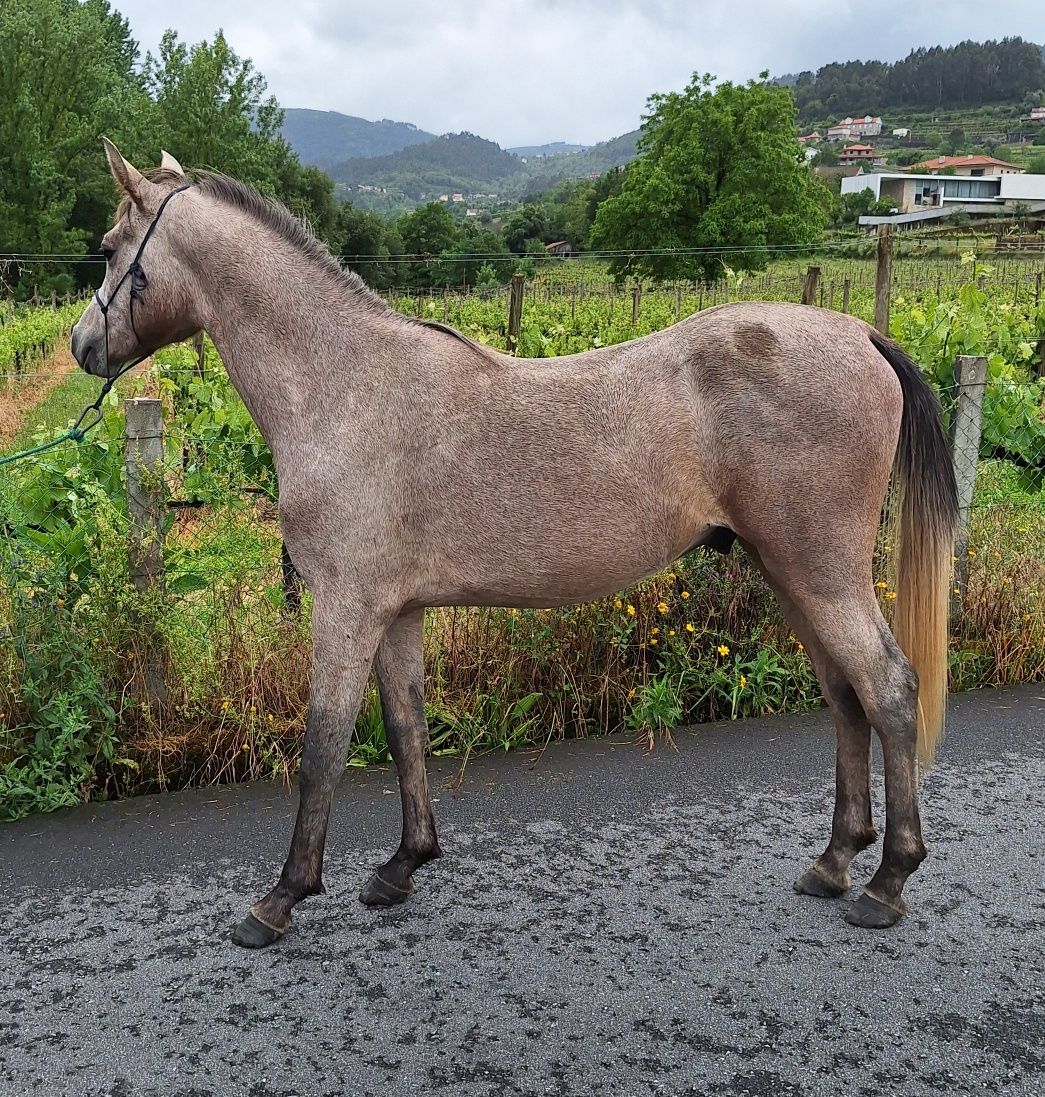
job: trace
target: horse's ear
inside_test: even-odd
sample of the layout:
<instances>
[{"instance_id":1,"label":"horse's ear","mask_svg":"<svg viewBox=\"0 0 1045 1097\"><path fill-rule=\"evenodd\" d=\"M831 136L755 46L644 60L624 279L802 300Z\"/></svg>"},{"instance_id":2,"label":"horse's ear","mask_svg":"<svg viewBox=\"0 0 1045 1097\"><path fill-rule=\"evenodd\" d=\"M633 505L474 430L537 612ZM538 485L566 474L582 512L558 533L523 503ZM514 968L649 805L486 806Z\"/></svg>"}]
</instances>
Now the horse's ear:
<instances>
[{"instance_id":1,"label":"horse's ear","mask_svg":"<svg viewBox=\"0 0 1045 1097\"><path fill-rule=\"evenodd\" d=\"M139 207L144 208L144 185L146 181L140 172L129 163L110 140L103 136L102 141L111 172L120 190L130 198Z\"/></svg>"},{"instance_id":2,"label":"horse's ear","mask_svg":"<svg viewBox=\"0 0 1045 1097\"><path fill-rule=\"evenodd\" d=\"M161 150L161 159L160 168L164 170L172 172L180 176L185 177L185 172L178 160L165 150Z\"/></svg>"}]
</instances>

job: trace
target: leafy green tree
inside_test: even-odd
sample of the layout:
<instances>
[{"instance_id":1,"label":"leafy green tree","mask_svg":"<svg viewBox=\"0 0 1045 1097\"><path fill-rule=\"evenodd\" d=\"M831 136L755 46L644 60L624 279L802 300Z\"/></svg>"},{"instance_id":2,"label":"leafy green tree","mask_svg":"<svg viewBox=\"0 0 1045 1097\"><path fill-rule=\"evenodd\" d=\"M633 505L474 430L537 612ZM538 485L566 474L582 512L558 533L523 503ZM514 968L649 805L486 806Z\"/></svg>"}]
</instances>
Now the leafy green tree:
<instances>
[{"instance_id":1,"label":"leafy green tree","mask_svg":"<svg viewBox=\"0 0 1045 1097\"><path fill-rule=\"evenodd\" d=\"M950 155L956 155L964 149L966 142L966 136L964 130L960 127L954 127L950 131L946 140L941 147L942 153Z\"/></svg>"},{"instance_id":2,"label":"leafy green tree","mask_svg":"<svg viewBox=\"0 0 1045 1097\"><path fill-rule=\"evenodd\" d=\"M617 280L633 272L659 277L710 278L721 272L723 257L704 251L681 254L640 254L646 250L732 248L727 261L733 269L761 269L766 263L765 247L812 243L820 237L826 216L823 189L806 168L795 134L795 109L790 89L769 84L764 76L743 86L727 82L713 88L711 76L694 77L683 92L651 96L641 144L642 156L625 170L620 193L600 204L592 232L592 246L598 249L635 251L634 258L614 259L610 265Z\"/></svg>"},{"instance_id":3,"label":"leafy green tree","mask_svg":"<svg viewBox=\"0 0 1045 1097\"><path fill-rule=\"evenodd\" d=\"M459 230L445 204L438 202L433 202L419 207L400 219L398 227L405 255L418 257L403 268L410 284L419 286L430 285L450 285L456 281L451 264L439 263L439 258L456 250L459 238Z\"/></svg>"},{"instance_id":4,"label":"leafy green tree","mask_svg":"<svg viewBox=\"0 0 1045 1097\"><path fill-rule=\"evenodd\" d=\"M240 59L219 30L212 42L203 41L190 46L180 41L175 31L169 29L161 40L158 55L147 55L144 67L145 83L157 106L158 141L171 149L186 166L215 169L256 185L272 184L275 174L280 130L284 115L273 97L266 96L267 84L249 59Z\"/></svg>"},{"instance_id":5,"label":"leafy green tree","mask_svg":"<svg viewBox=\"0 0 1045 1097\"><path fill-rule=\"evenodd\" d=\"M335 232L336 243L335 251L343 265L356 271L374 290L385 290L395 285L400 279L397 257L403 254L402 240L392 225L375 212L355 209L349 201L339 207Z\"/></svg>"},{"instance_id":6,"label":"leafy green tree","mask_svg":"<svg viewBox=\"0 0 1045 1097\"><path fill-rule=\"evenodd\" d=\"M1045 154L1036 154L1027 161L1026 169L1028 173L1035 174L1045 174Z\"/></svg>"},{"instance_id":7,"label":"leafy green tree","mask_svg":"<svg viewBox=\"0 0 1045 1097\"><path fill-rule=\"evenodd\" d=\"M475 225L467 221L460 229L457 243L452 251L444 252L439 276L446 281L439 281L435 284L460 285L476 285L483 266L488 267L493 271L495 283L510 280L513 267L508 260L511 254L499 234Z\"/></svg>"},{"instance_id":8,"label":"leafy green tree","mask_svg":"<svg viewBox=\"0 0 1045 1097\"><path fill-rule=\"evenodd\" d=\"M100 132L110 135L133 157L142 153L151 107L135 69L137 50L126 21L103 0L2 0L0 20L0 251L81 255L107 227L113 204L112 186L97 139ZM30 291L33 284L62 291L88 276L91 268L27 263L21 291Z\"/></svg>"},{"instance_id":9,"label":"leafy green tree","mask_svg":"<svg viewBox=\"0 0 1045 1097\"><path fill-rule=\"evenodd\" d=\"M540 206L530 203L518 208L505 219L502 230L505 244L512 253L521 254L525 252L529 241L542 239L547 230L547 224L544 212Z\"/></svg>"}]
</instances>

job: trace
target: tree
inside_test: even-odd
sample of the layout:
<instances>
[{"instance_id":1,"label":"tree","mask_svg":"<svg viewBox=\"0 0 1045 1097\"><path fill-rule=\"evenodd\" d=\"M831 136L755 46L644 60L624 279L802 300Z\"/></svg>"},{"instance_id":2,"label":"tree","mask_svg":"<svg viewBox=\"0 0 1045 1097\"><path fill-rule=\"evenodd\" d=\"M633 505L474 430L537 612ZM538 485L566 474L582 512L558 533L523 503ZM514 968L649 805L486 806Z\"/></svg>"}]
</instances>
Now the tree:
<instances>
[{"instance_id":1,"label":"tree","mask_svg":"<svg viewBox=\"0 0 1045 1097\"><path fill-rule=\"evenodd\" d=\"M405 272L411 284L420 286L427 285L449 285L455 283L452 264L438 263L439 258L454 251L459 239L458 228L444 203L434 202L419 207L401 218L398 226L405 255L418 257L405 267Z\"/></svg>"},{"instance_id":2,"label":"tree","mask_svg":"<svg viewBox=\"0 0 1045 1097\"><path fill-rule=\"evenodd\" d=\"M547 226L543 210L533 203L520 206L505 220L502 231L505 243L510 251L520 255L526 252L528 243L533 240L540 240L546 232Z\"/></svg>"},{"instance_id":3,"label":"tree","mask_svg":"<svg viewBox=\"0 0 1045 1097\"><path fill-rule=\"evenodd\" d=\"M945 154L956 155L962 151L966 143L966 136L964 130L960 127L954 127L949 133L945 143L941 146L942 150Z\"/></svg>"},{"instance_id":4,"label":"tree","mask_svg":"<svg viewBox=\"0 0 1045 1097\"><path fill-rule=\"evenodd\" d=\"M594 249L635 252L635 256L611 260L613 275L621 280L628 271L660 277L711 278L722 272L723 256L704 250L681 254L641 254L650 250L731 248L727 264L734 269L760 269L766 264L766 249L778 245L808 244L820 238L825 220L826 192L805 167L803 151L795 138L795 113L791 90L770 84L764 76L743 86L727 82L713 88L711 76L694 77L684 92L651 96L640 146L642 155L625 170L619 195L606 199L599 207L591 235Z\"/></svg>"},{"instance_id":5,"label":"tree","mask_svg":"<svg viewBox=\"0 0 1045 1097\"><path fill-rule=\"evenodd\" d=\"M112 186L97 139L102 132L117 140L132 159L143 153L142 130L146 129L151 106L135 70L137 50L126 21L103 0L3 0L0 22L0 214L0 251L80 255L107 229L113 203ZM92 267L31 264L25 284L64 290L91 273Z\"/></svg>"},{"instance_id":6,"label":"tree","mask_svg":"<svg viewBox=\"0 0 1045 1097\"><path fill-rule=\"evenodd\" d=\"M1045 175L1045 154L1034 154L1027 162L1026 169L1029 174L1041 174Z\"/></svg>"},{"instance_id":7,"label":"tree","mask_svg":"<svg viewBox=\"0 0 1045 1097\"><path fill-rule=\"evenodd\" d=\"M335 231L335 253L343 265L359 273L371 288L382 291L390 288L400 280L399 264L394 260L403 253L402 240L391 225L375 212L355 209L350 202L344 202L338 210Z\"/></svg>"}]
</instances>

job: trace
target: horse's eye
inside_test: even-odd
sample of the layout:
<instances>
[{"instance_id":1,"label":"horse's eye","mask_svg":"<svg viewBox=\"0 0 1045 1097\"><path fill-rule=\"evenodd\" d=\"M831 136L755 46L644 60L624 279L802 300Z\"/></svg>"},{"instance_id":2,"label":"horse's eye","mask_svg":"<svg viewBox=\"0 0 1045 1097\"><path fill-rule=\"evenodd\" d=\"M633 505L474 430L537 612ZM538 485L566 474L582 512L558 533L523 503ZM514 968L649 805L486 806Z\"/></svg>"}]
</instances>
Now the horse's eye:
<instances>
[{"instance_id":1,"label":"horse's eye","mask_svg":"<svg viewBox=\"0 0 1045 1097\"><path fill-rule=\"evenodd\" d=\"M102 246L101 250L106 262L110 262L116 251L112 248L107 246Z\"/></svg>"}]
</instances>

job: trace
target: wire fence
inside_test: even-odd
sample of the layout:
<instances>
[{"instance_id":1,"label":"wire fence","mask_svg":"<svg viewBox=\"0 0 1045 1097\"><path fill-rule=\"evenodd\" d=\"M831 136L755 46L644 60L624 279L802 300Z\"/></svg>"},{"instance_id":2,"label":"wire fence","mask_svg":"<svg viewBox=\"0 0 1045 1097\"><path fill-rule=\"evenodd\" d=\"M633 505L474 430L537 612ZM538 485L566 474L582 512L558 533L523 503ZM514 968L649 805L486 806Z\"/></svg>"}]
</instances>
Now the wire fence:
<instances>
[{"instance_id":1,"label":"wire fence","mask_svg":"<svg viewBox=\"0 0 1045 1097\"><path fill-rule=\"evenodd\" d=\"M112 791L146 787L284 772L292 763L307 699L309 600L283 547L277 513L278 488L271 456L210 347L186 345L158 355L152 368L121 384L127 399L112 396L98 430L86 441L7 468L0 484L0 721L0 766L28 756L32 734L57 758L65 742L90 743L83 771L105 772ZM984 273L981 266L946 262L918 280L897 260L885 282L886 323L924 366L942 398L960 495L961 533L955 555L953 679L958 686L1032 680L1045 676L1045 430L1042 409L1045 333L1040 270L1025 262ZM468 728L527 723L525 713L494 715L490 697L504 695L514 704L539 691L541 717L564 731L580 722L617 727L673 665L700 682L700 716L747 714L807 702L816 695L764 593L739 559L685 563L632 593L624 604L556 615L509 617L507 611L448 611L433 615L427 642L445 727L466 738ZM854 262L835 268L797 267L714 284L602 285L558 283L548 277L477 292L444 291L389 295L400 310L452 323L498 346L546 355L631 338L728 299L824 301L874 319L883 304L881 265ZM35 371L5 369L0 379L0 403L10 400L29 430L39 417L47 434L67 424L47 419L46 408L21 397L68 386L72 375L45 360ZM751 650L776 652L780 663L757 703L748 686L759 673ZM890 545L884 533L878 550L876 589L888 613ZM739 653L717 708L703 699ZM378 741L373 700L361 723L361 744ZM117 727L99 738L83 729Z\"/></svg>"}]
</instances>

